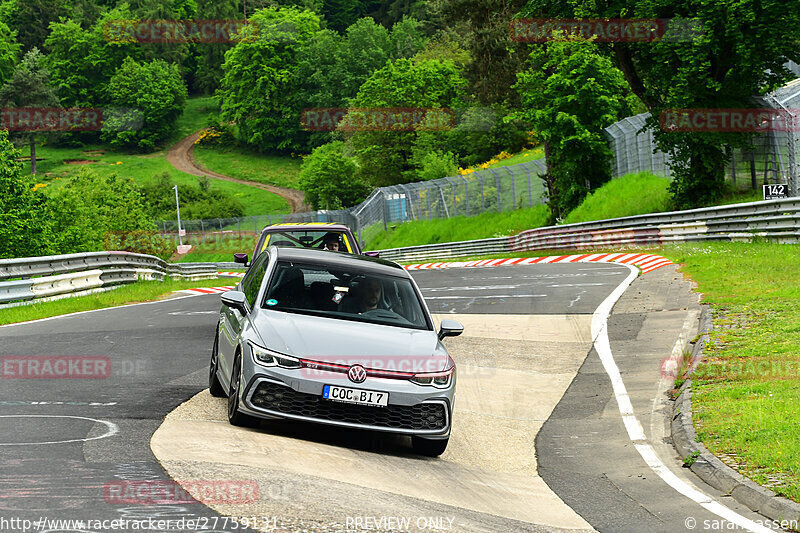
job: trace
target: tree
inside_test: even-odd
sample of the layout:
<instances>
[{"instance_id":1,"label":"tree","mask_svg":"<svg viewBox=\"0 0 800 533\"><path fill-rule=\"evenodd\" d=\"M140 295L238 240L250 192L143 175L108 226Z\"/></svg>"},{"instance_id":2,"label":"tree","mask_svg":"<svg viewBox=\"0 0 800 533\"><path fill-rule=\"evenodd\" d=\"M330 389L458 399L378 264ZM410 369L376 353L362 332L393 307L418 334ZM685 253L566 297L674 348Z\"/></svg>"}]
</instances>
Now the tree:
<instances>
[{"instance_id":1,"label":"tree","mask_svg":"<svg viewBox=\"0 0 800 533\"><path fill-rule=\"evenodd\" d=\"M524 11L525 15L553 17L634 18L670 18L687 22L698 29L674 39L664 39L646 43L617 42L609 46L631 89L644 103L654 117L650 125L660 149L669 153L673 160L673 181L671 187L675 206L685 208L713 203L723 192L724 170L727 159L724 146L728 144L745 145L751 137L745 133L663 132L656 123L663 110L693 108L752 108L752 96L763 95L786 83L794 76L784 66L788 60L800 61L800 10L781 2L742 2L738 0L716 0L710 3L687 0L622 0L614 2L589 4L580 0L557 1L549 0L530 0Z\"/></svg>"},{"instance_id":2,"label":"tree","mask_svg":"<svg viewBox=\"0 0 800 533\"><path fill-rule=\"evenodd\" d=\"M49 73L47 69L43 68L43 56L37 48L32 48L25 56L12 75L11 79L0 88L0 106L4 108L14 108L18 109L33 108L53 108L60 107L59 102L54 90L50 85ZM31 173L36 175L36 157L35 144L36 132L26 127L27 133L19 134L28 141L30 148Z\"/></svg>"},{"instance_id":3,"label":"tree","mask_svg":"<svg viewBox=\"0 0 800 533\"><path fill-rule=\"evenodd\" d=\"M158 59L147 63L139 63L127 57L109 82L107 89L107 99L110 104L129 111L123 111L117 116L105 121L101 138L112 145L145 150L154 150L159 142L164 141L173 133L176 121L182 113L187 95L187 90L176 65ZM141 118L141 126L135 126L135 117L140 114Z\"/></svg>"},{"instance_id":4,"label":"tree","mask_svg":"<svg viewBox=\"0 0 800 533\"><path fill-rule=\"evenodd\" d=\"M412 110L433 110L441 108L457 108L463 104L466 82L452 61L426 60L417 62L406 59L398 59L375 72L361 87L351 103L354 108L408 108ZM426 129L425 124L419 124L413 128L386 126L373 131L355 131L349 136L358 165L358 175L364 181L374 186L388 185L415 180L416 170L412 155L418 132ZM445 129L451 125L441 121L447 117L432 111L429 117L438 116L439 120L433 129Z\"/></svg>"},{"instance_id":5,"label":"tree","mask_svg":"<svg viewBox=\"0 0 800 533\"><path fill-rule=\"evenodd\" d=\"M137 233L153 233L156 228L155 224L148 214L147 204L132 179L116 175L102 176L89 169L81 169L63 186L52 194L52 202L59 207L53 210L52 219L60 253L73 253L112 249L125 249L162 255L165 240L161 239L162 246L153 247L154 239L146 246L131 247L128 236Z\"/></svg>"},{"instance_id":6,"label":"tree","mask_svg":"<svg viewBox=\"0 0 800 533\"><path fill-rule=\"evenodd\" d=\"M0 21L0 86L11 78L14 68L17 63L21 46L16 40L16 31L10 30L8 26Z\"/></svg>"},{"instance_id":7,"label":"tree","mask_svg":"<svg viewBox=\"0 0 800 533\"><path fill-rule=\"evenodd\" d=\"M498 104L514 108L519 106L518 94L511 87L516 81L516 74L521 71L526 57L527 45L511 40L509 25L512 19L525 4L525 0L442 0L438 5L438 10L449 28L455 28L456 33L461 37L461 43L470 53L472 60L465 74L478 103L484 106Z\"/></svg>"},{"instance_id":8,"label":"tree","mask_svg":"<svg viewBox=\"0 0 800 533\"><path fill-rule=\"evenodd\" d=\"M17 38L24 51L28 51L34 47L41 48L48 34L48 28L50 23L71 15L70 5L62 0L4 0L0 6L0 17L11 29L17 31Z\"/></svg>"},{"instance_id":9,"label":"tree","mask_svg":"<svg viewBox=\"0 0 800 533\"><path fill-rule=\"evenodd\" d=\"M371 189L356 177L356 165L352 158L344 154L344 144L338 140L319 147L304 159L300 176L300 186L306 194L306 200L311 203L314 209L340 209L354 205L365 198Z\"/></svg>"},{"instance_id":10,"label":"tree","mask_svg":"<svg viewBox=\"0 0 800 533\"><path fill-rule=\"evenodd\" d=\"M51 74L52 81L64 106L75 107L94 107L102 104L105 97L104 93L106 86L113 75L127 57L138 59L142 56L141 46L125 35L125 29L132 16L126 5L103 14L100 18L90 29L84 29L77 21L70 19L51 24L50 33L45 42L45 46L48 51L47 66Z\"/></svg>"},{"instance_id":11,"label":"tree","mask_svg":"<svg viewBox=\"0 0 800 533\"><path fill-rule=\"evenodd\" d=\"M241 33L241 40L225 54L224 77L216 94L221 103L221 118L236 123L240 140L263 151L276 150L292 150L303 147L299 128L302 103L296 100L297 82L297 51L320 32L320 18L311 11L288 7L284 8L271 7L255 12Z\"/></svg>"},{"instance_id":12,"label":"tree","mask_svg":"<svg viewBox=\"0 0 800 533\"><path fill-rule=\"evenodd\" d=\"M198 7L195 0L175 0L167 2L160 0L129 0L130 8L134 19L146 21L153 21L154 30L151 35L153 42L144 42L138 43L142 50L144 60L162 59L167 62L176 64L183 72L190 52L190 42L184 42L172 35L158 31L160 21L175 21L190 20L196 18Z\"/></svg>"},{"instance_id":13,"label":"tree","mask_svg":"<svg viewBox=\"0 0 800 533\"><path fill-rule=\"evenodd\" d=\"M0 130L0 258L26 257L47 254L53 252L52 245L51 216L46 199L41 190L35 190L31 180L22 176L22 164L17 160L20 154L10 141L8 131Z\"/></svg>"},{"instance_id":14,"label":"tree","mask_svg":"<svg viewBox=\"0 0 800 533\"><path fill-rule=\"evenodd\" d=\"M233 46L233 42L213 42L209 43L196 43L196 70L194 76L194 82L196 87L205 94L212 94L219 86L224 73L222 69L225 53ZM244 20L238 0L198 0L197 11L198 18L202 20Z\"/></svg>"},{"instance_id":15,"label":"tree","mask_svg":"<svg viewBox=\"0 0 800 533\"><path fill-rule=\"evenodd\" d=\"M519 74L516 86L521 95L522 109L516 116L530 122L544 145L547 168L545 179L549 190L549 206L554 217L563 217L581 202L590 188L594 189L611 178L611 163L613 155L603 134L603 129L618 120L628 107L624 77L608 58L598 53L597 46L581 40L553 42L534 48L530 55L530 68Z\"/></svg>"}]
</instances>

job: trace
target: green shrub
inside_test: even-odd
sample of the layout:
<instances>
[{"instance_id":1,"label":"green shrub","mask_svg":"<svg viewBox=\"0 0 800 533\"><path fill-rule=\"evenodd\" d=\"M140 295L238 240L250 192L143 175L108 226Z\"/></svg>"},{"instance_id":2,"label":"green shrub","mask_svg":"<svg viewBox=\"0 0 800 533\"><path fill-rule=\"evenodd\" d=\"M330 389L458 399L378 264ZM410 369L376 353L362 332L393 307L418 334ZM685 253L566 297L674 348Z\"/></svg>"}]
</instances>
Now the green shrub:
<instances>
[{"instance_id":1,"label":"green shrub","mask_svg":"<svg viewBox=\"0 0 800 533\"><path fill-rule=\"evenodd\" d=\"M306 194L306 200L316 209L339 209L354 205L365 198L371 189L356 177L356 165L352 158L347 156L343 152L344 145L340 140L317 147L303 162L300 177L300 187Z\"/></svg>"}]
</instances>

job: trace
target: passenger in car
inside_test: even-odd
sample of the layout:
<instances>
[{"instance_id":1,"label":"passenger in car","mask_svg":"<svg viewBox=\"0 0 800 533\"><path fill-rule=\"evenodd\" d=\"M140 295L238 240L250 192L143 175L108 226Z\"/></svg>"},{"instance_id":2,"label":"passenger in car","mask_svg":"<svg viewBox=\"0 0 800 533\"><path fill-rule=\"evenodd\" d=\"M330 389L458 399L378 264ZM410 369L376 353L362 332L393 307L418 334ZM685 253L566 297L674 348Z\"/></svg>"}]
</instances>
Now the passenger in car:
<instances>
[{"instance_id":1,"label":"passenger in car","mask_svg":"<svg viewBox=\"0 0 800 533\"><path fill-rule=\"evenodd\" d=\"M323 249L331 251L339 251L340 249L339 233L327 232L323 238Z\"/></svg>"}]
</instances>

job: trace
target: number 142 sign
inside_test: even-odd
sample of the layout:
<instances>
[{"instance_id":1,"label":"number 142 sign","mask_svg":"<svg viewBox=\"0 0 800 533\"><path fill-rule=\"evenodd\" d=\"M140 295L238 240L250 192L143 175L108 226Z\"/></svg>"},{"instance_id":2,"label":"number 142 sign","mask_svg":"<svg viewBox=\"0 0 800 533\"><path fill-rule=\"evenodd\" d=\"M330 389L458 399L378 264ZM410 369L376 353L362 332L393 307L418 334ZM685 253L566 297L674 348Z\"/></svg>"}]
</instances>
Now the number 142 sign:
<instances>
[{"instance_id":1,"label":"number 142 sign","mask_svg":"<svg viewBox=\"0 0 800 533\"><path fill-rule=\"evenodd\" d=\"M767 184L763 186L763 192L765 200L788 198L788 188L786 184Z\"/></svg>"}]
</instances>

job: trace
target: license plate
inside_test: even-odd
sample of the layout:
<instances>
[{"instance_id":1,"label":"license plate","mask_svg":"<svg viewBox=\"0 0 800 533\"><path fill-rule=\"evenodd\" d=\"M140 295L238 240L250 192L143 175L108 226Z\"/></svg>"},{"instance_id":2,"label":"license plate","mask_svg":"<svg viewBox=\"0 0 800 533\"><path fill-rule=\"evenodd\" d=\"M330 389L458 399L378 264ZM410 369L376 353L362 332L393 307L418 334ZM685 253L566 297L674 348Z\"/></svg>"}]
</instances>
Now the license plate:
<instances>
[{"instance_id":1,"label":"license plate","mask_svg":"<svg viewBox=\"0 0 800 533\"><path fill-rule=\"evenodd\" d=\"M388 393L358 389L348 388L330 385L324 385L322 398L334 401L383 407L388 405Z\"/></svg>"}]
</instances>

